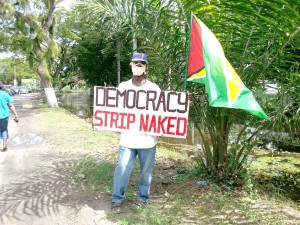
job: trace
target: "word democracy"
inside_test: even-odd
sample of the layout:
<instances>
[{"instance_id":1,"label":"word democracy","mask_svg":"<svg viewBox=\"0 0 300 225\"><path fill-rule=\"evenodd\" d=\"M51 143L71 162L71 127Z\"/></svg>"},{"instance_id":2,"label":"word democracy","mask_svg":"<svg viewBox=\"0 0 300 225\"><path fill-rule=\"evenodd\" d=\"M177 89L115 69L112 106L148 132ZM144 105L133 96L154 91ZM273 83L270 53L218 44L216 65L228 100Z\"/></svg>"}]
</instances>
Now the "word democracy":
<instances>
[{"instance_id":1,"label":"word democracy","mask_svg":"<svg viewBox=\"0 0 300 225\"><path fill-rule=\"evenodd\" d=\"M173 91L165 92L158 92L150 90L137 90L129 89L121 91L114 87L96 87L96 93L95 106L104 107L119 108L128 109L149 110L154 111L173 112L185 114L188 110L188 103L187 94L182 92L171 92Z\"/></svg>"}]
</instances>

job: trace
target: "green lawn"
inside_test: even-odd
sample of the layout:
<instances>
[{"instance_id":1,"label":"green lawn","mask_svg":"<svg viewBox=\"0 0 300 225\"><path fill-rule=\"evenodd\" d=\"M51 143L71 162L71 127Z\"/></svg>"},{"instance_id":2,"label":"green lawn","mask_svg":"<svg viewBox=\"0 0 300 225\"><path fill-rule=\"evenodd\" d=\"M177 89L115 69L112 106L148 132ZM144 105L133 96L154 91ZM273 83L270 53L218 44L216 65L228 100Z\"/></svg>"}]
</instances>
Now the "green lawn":
<instances>
[{"instance_id":1,"label":"green lawn","mask_svg":"<svg viewBox=\"0 0 300 225\"><path fill-rule=\"evenodd\" d=\"M127 192L126 200L123 205L123 210L119 215L111 214L107 216L123 225L140 224L159 225L180 224L299 224L300 218L299 203L286 196L282 185L287 185L294 190L299 191L299 155L281 156L271 156L261 151L256 151L255 160L251 165L251 169L254 186L251 192L216 184L208 180L208 186L199 189L194 183L202 178L197 177L194 172L195 164L193 158L171 146L164 144L158 144L156 166L153 178L150 203L142 209L131 209L131 204L135 199L139 171L137 165L133 173ZM102 132L93 130L90 122L81 119L62 109L43 109L41 128L45 135L46 140L68 156L76 153L76 162L71 169L71 175L79 185L83 184L87 192L96 195L100 193L110 197L112 188L113 172L117 154L118 134L110 132ZM292 179L288 185L283 178Z\"/></svg>"}]
</instances>

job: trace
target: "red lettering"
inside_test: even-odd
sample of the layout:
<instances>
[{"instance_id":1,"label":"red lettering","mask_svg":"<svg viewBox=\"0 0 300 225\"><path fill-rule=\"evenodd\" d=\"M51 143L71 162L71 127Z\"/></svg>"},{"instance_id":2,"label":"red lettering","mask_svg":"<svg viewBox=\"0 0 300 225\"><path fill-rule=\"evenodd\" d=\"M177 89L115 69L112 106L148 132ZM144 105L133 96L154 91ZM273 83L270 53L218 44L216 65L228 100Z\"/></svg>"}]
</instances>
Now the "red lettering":
<instances>
[{"instance_id":1,"label":"red lettering","mask_svg":"<svg viewBox=\"0 0 300 225\"><path fill-rule=\"evenodd\" d=\"M102 118L99 116L97 115L103 112L100 110L96 110L94 114L94 118L95 120L99 120L98 124L96 121L94 124L94 126L102 126L103 122Z\"/></svg>"},{"instance_id":2,"label":"red lettering","mask_svg":"<svg viewBox=\"0 0 300 225\"><path fill-rule=\"evenodd\" d=\"M141 114L140 117L140 122L139 131L147 131L147 129L149 121L149 115L146 115L146 119L145 121L144 114Z\"/></svg>"},{"instance_id":3,"label":"red lettering","mask_svg":"<svg viewBox=\"0 0 300 225\"><path fill-rule=\"evenodd\" d=\"M168 118L167 116L162 119L161 120L161 116L158 117L157 126L157 133L161 133L161 131L164 135L165 134L164 123Z\"/></svg>"},{"instance_id":4,"label":"red lettering","mask_svg":"<svg viewBox=\"0 0 300 225\"><path fill-rule=\"evenodd\" d=\"M172 120L176 120L176 117L169 117L168 119L167 130L167 134L171 135L175 135L175 132L171 132L171 129L174 128L174 124L172 124Z\"/></svg>"},{"instance_id":5,"label":"red lettering","mask_svg":"<svg viewBox=\"0 0 300 225\"><path fill-rule=\"evenodd\" d=\"M177 124L176 131L176 135L183 136L186 134L187 128L187 119L185 118L180 117L178 118L177 119ZM180 131L180 127L183 127L183 131L181 134ZM181 125L181 121L183 121L183 125Z\"/></svg>"},{"instance_id":6,"label":"red lettering","mask_svg":"<svg viewBox=\"0 0 300 225\"><path fill-rule=\"evenodd\" d=\"M107 127L108 114L110 114L110 112L109 111L105 111L97 110L94 115L94 118L97 120L99 120L99 123L96 123L93 125L98 126L102 126ZM104 119L103 121L103 117L97 116L100 114L103 113L104 115Z\"/></svg>"},{"instance_id":7,"label":"red lettering","mask_svg":"<svg viewBox=\"0 0 300 225\"><path fill-rule=\"evenodd\" d=\"M118 113L116 112L111 112L110 127L110 128L117 127L118 117Z\"/></svg>"},{"instance_id":8,"label":"red lettering","mask_svg":"<svg viewBox=\"0 0 300 225\"><path fill-rule=\"evenodd\" d=\"M104 115L104 127L107 127L108 118L108 114L110 114L110 112L108 111L102 111Z\"/></svg>"},{"instance_id":9,"label":"red lettering","mask_svg":"<svg viewBox=\"0 0 300 225\"><path fill-rule=\"evenodd\" d=\"M125 126L124 125L124 117L127 116L127 113L119 113L120 119L120 123L121 123L119 127L118 125L118 128L123 129L129 128Z\"/></svg>"},{"instance_id":10,"label":"red lettering","mask_svg":"<svg viewBox=\"0 0 300 225\"><path fill-rule=\"evenodd\" d=\"M128 114L127 117L128 117L127 122L127 129L129 129L130 123L134 123L135 121L135 114Z\"/></svg>"},{"instance_id":11,"label":"red lettering","mask_svg":"<svg viewBox=\"0 0 300 225\"><path fill-rule=\"evenodd\" d=\"M149 131L150 133L153 128L153 132L156 133L156 119L155 115L153 115L148 129L148 133Z\"/></svg>"}]
</instances>

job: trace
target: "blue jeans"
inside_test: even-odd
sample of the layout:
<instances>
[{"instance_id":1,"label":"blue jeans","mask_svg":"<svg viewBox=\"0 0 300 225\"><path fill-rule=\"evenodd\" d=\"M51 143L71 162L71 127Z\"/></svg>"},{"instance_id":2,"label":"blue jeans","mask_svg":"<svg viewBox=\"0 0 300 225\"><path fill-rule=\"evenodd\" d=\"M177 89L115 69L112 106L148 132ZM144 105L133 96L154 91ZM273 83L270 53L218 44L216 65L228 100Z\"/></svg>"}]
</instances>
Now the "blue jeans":
<instances>
[{"instance_id":1,"label":"blue jeans","mask_svg":"<svg viewBox=\"0 0 300 225\"><path fill-rule=\"evenodd\" d=\"M131 173L133 169L136 156L138 156L140 165L140 175L138 187L137 199L142 202L147 203L149 197L150 191L150 187L152 178L152 174L154 167L155 163L156 145L152 148L144 149L131 149L123 146L119 146L119 152L118 159L115 170L114 175L114 187L112 197L112 202L122 203L125 197L125 193L127 188Z\"/></svg>"},{"instance_id":2,"label":"blue jeans","mask_svg":"<svg viewBox=\"0 0 300 225\"><path fill-rule=\"evenodd\" d=\"M9 119L8 117L6 118L0 119L0 139L8 140L7 139L9 138L8 129L8 123Z\"/></svg>"}]
</instances>

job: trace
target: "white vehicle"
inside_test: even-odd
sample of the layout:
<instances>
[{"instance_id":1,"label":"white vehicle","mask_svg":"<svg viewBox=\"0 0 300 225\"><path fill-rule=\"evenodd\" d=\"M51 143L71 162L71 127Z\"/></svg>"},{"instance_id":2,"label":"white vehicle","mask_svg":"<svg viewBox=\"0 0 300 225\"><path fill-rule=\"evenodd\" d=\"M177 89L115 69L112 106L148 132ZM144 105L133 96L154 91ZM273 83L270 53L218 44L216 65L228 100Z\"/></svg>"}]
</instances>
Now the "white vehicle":
<instances>
[{"instance_id":1,"label":"white vehicle","mask_svg":"<svg viewBox=\"0 0 300 225\"><path fill-rule=\"evenodd\" d=\"M29 93L28 88L25 86L20 86L19 89L19 93L21 94L25 94Z\"/></svg>"}]
</instances>

